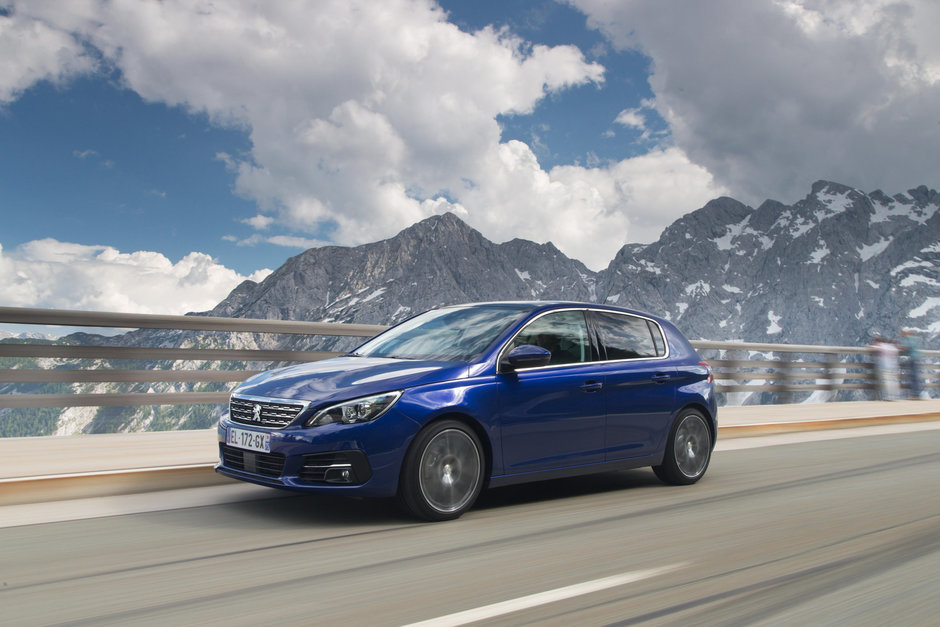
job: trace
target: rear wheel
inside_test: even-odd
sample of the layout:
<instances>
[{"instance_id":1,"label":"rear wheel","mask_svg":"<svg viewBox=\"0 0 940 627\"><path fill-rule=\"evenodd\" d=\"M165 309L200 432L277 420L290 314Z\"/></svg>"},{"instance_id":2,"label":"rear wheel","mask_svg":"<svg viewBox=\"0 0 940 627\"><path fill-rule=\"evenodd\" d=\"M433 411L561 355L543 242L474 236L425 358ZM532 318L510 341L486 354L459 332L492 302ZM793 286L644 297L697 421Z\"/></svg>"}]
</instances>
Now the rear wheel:
<instances>
[{"instance_id":1,"label":"rear wheel","mask_svg":"<svg viewBox=\"0 0 940 627\"><path fill-rule=\"evenodd\" d=\"M712 449L712 441L711 432L704 416L697 410L689 409L682 412L677 418L670 432L662 465L652 467L656 475L664 482L679 485L693 484L703 476L708 466Z\"/></svg>"},{"instance_id":2,"label":"rear wheel","mask_svg":"<svg viewBox=\"0 0 940 627\"><path fill-rule=\"evenodd\" d=\"M482 448L478 436L467 425L455 420L444 420L431 424L419 433L408 452L403 465L399 489L399 499L406 509L419 518L434 521L456 519L471 507L482 489L484 468Z\"/></svg>"}]
</instances>

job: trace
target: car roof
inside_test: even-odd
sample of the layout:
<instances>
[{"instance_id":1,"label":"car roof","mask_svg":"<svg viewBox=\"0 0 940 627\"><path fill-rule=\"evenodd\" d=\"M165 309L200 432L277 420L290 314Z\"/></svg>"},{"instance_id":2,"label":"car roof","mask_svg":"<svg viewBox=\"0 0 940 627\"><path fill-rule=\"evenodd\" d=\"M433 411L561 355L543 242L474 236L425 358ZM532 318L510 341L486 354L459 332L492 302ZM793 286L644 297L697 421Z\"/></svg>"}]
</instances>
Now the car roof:
<instances>
[{"instance_id":1,"label":"car roof","mask_svg":"<svg viewBox=\"0 0 940 627\"><path fill-rule=\"evenodd\" d=\"M455 308L481 306L495 306L518 307L523 306L530 307L531 311L569 308L582 308L609 311L649 317L658 321L665 321L661 317L646 312L613 305L576 301L554 300L508 300L506 301L489 301L458 304L442 307L443 308Z\"/></svg>"}]
</instances>

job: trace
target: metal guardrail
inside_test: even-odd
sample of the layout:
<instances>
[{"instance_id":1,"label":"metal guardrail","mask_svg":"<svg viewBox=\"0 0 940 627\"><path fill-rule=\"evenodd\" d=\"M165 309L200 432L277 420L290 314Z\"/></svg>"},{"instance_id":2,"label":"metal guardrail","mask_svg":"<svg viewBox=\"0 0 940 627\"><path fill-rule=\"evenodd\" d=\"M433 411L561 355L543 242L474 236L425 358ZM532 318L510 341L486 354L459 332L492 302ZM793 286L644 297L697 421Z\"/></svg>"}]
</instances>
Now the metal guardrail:
<instances>
[{"instance_id":1,"label":"metal guardrail","mask_svg":"<svg viewBox=\"0 0 940 627\"><path fill-rule=\"evenodd\" d=\"M155 329L371 337L387 327L376 325L348 324L190 316L134 314L0 307L0 323L108 328ZM0 343L0 358L90 360L184 361L302 362L324 359L338 354L333 352L247 349L161 348L30 343ZM74 368L8 368L0 370L0 383L110 383L159 382L173 383L240 382L260 370L198 370L194 369L154 370L102 368L84 369ZM182 392L160 393L0 394L0 408L90 407L189 404L219 404L228 402L228 392Z\"/></svg>"},{"instance_id":2,"label":"metal guardrail","mask_svg":"<svg viewBox=\"0 0 940 627\"><path fill-rule=\"evenodd\" d=\"M691 342L714 367L718 393L774 392L789 395L803 392L853 390L873 390L877 385L868 347L849 347L704 341ZM374 325L184 316L132 314L0 307L0 323L141 329L165 329L203 331L370 337L387 327ZM324 359L339 354L328 351L134 347L0 342L0 358L82 360L113 360L191 362L300 362ZM237 383L261 370L240 369L232 370L177 368L170 369L110 368L0 368L0 383ZM0 408L98 407L191 404L226 404L229 392L74 393L56 394L0 394ZM940 364L929 361L940 357L940 351L924 351L925 361L922 375L925 388L940 388Z\"/></svg>"}]
</instances>

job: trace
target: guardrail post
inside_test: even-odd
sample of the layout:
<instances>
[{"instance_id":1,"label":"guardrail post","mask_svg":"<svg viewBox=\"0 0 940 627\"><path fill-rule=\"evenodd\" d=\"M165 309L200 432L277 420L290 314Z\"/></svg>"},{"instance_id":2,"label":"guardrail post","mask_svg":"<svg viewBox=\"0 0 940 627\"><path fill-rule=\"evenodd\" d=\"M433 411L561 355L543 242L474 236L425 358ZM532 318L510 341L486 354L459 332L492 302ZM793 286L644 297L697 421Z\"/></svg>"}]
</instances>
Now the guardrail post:
<instances>
[{"instance_id":1,"label":"guardrail post","mask_svg":"<svg viewBox=\"0 0 940 627\"><path fill-rule=\"evenodd\" d=\"M827 402L835 400L837 392L836 372L839 362L837 355L834 353L827 353L824 360L826 365L824 370L825 374L825 389L827 392Z\"/></svg>"},{"instance_id":2,"label":"guardrail post","mask_svg":"<svg viewBox=\"0 0 940 627\"><path fill-rule=\"evenodd\" d=\"M779 398L780 403L788 404L793 402L794 394L793 390L794 386L791 377L793 371L792 367L793 355L788 352L783 352L779 360L783 389Z\"/></svg>"}]
</instances>

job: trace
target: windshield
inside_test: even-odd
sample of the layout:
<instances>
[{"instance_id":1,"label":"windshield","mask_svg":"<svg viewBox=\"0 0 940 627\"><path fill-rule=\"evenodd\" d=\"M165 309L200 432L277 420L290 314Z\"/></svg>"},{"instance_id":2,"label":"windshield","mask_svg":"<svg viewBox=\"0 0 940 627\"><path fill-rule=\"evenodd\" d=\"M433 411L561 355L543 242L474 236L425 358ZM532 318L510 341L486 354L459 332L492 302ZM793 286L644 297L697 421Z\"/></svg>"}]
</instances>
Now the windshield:
<instances>
[{"instance_id":1,"label":"windshield","mask_svg":"<svg viewBox=\"0 0 940 627\"><path fill-rule=\"evenodd\" d=\"M447 308L425 312L396 326L359 347L352 355L360 356L449 361L469 361L483 352L505 330L534 306L524 304L498 304Z\"/></svg>"}]
</instances>

